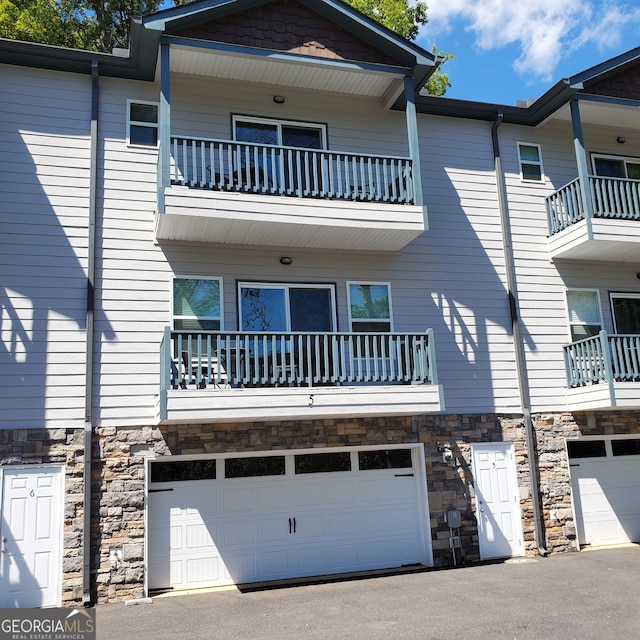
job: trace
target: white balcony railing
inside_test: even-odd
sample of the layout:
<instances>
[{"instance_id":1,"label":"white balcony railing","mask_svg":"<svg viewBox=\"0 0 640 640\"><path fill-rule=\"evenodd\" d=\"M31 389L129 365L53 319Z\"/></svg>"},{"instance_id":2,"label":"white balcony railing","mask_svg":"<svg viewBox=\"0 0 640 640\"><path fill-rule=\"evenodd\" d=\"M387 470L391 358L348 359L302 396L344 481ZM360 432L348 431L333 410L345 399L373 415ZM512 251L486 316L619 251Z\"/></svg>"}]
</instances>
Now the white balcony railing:
<instances>
[{"instance_id":1,"label":"white balcony railing","mask_svg":"<svg viewBox=\"0 0 640 640\"><path fill-rule=\"evenodd\" d=\"M609 335L603 330L597 335L571 344L564 347L564 352L568 386L572 388L603 383L624 382L640 382L640 335Z\"/></svg>"},{"instance_id":2,"label":"white balcony railing","mask_svg":"<svg viewBox=\"0 0 640 640\"><path fill-rule=\"evenodd\" d=\"M289 385L301 386L379 383L394 384L437 384L432 330L420 334L398 333L271 333L215 332L185 333L166 329L161 348L161 391L176 388L237 387L246 389L251 387Z\"/></svg>"},{"instance_id":3,"label":"white balcony railing","mask_svg":"<svg viewBox=\"0 0 640 640\"><path fill-rule=\"evenodd\" d=\"M588 180L589 184L588 195L591 199L594 218L605 218L640 221L640 180L634 180L594 176L590 176ZM587 208L585 204L579 179L576 179L546 198L549 233L553 235L561 231L587 217Z\"/></svg>"},{"instance_id":4,"label":"white balcony railing","mask_svg":"<svg viewBox=\"0 0 640 640\"><path fill-rule=\"evenodd\" d=\"M171 136L171 184L223 191L242 192L311 198L335 199L404 204L414 204L414 195L411 158L371 155L208 139Z\"/></svg>"}]
</instances>

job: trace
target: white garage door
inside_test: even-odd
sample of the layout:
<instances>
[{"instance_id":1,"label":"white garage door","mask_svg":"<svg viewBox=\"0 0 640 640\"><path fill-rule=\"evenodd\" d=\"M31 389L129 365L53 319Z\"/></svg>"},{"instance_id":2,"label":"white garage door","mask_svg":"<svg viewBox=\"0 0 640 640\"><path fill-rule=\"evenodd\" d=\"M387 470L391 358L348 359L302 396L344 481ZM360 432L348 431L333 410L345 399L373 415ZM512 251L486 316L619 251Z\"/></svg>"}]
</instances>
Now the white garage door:
<instances>
[{"instance_id":1,"label":"white garage door","mask_svg":"<svg viewBox=\"0 0 640 640\"><path fill-rule=\"evenodd\" d=\"M152 462L149 498L149 589L186 589L391 567L431 561L424 541L428 511L420 508L426 494L419 487L419 474L414 472L414 453L408 448L370 451L349 451L277 455L190 461L181 460Z\"/></svg>"},{"instance_id":2,"label":"white garage door","mask_svg":"<svg viewBox=\"0 0 640 640\"><path fill-rule=\"evenodd\" d=\"M572 487L579 544L598 546L640 541L640 438L619 439L587 439L568 442Z\"/></svg>"}]
</instances>

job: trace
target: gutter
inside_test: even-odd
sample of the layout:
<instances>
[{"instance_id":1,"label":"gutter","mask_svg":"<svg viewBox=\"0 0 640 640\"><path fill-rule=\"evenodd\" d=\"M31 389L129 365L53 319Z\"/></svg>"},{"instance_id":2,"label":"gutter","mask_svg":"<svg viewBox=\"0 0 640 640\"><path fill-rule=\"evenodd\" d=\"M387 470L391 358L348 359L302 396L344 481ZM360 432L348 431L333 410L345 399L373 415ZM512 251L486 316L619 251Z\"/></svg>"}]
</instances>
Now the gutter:
<instances>
[{"instance_id":1,"label":"gutter","mask_svg":"<svg viewBox=\"0 0 640 640\"><path fill-rule=\"evenodd\" d=\"M87 274L86 343L84 450L83 487L83 508L84 512L83 531L83 603L86 607L92 604L91 589L91 511L92 493L91 489L92 469L93 400L94 338L95 288L95 263L97 188L99 74L98 61L94 59L91 63L91 111L90 134L90 174L89 197L88 242Z\"/></svg>"},{"instance_id":2,"label":"gutter","mask_svg":"<svg viewBox=\"0 0 640 640\"><path fill-rule=\"evenodd\" d=\"M531 417L530 391L526 369L524 349L520 331L519 310L511 230L509 220L504 175L502 167L498 136L498 129L503 120L503 113L499 111L492 126L491 131L499 211L502 233L509 304L512 327L512 335L520 401L524 420L529 467L535 529L535 536L538 553L543 557L549 554L546 544L544 526L540 504L539 473L537 458L535 429Z\"/></svg>"}]
</instances>

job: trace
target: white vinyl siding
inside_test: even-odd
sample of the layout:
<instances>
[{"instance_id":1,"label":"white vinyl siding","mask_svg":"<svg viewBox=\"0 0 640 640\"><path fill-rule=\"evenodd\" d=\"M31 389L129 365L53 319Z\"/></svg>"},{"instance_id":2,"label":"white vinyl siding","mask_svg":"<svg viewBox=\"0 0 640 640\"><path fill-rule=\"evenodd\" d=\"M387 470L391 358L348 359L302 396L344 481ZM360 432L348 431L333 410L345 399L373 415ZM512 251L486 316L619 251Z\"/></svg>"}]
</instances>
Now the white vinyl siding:
<instances>
[{"instance_id":1,"label":"white vinyl siding","mask_svg":"<svg viewBox=\"0 0 640 640\"><path fill-rule=\"evenodd\" d=\"M2 353L0 372L0 428L81 427L84 423L85 343L86 312L91 80L87 76L0 65L2 88L0 95L0 147L2 151L2 169L0 175L0 275L4 296L0 313Z\"/></svg>"}]
</instances>

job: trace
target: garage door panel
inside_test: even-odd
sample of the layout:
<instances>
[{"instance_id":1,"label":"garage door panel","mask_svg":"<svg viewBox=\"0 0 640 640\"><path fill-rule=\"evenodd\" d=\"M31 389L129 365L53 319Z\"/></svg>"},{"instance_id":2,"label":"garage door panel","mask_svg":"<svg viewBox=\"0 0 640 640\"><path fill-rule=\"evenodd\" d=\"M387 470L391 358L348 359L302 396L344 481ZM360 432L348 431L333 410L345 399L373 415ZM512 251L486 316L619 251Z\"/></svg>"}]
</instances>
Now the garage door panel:
<instances>
[{"instance_id":1,"label":"garage door panel","mask_svg":"<svg viewBox=\"0 0 640 640\"><path fill-rule=\"evenodd\" d=\"M287 487L285 484L280 484L273 486L259 486L257 489L257 499L256 501L258 510L269 511L276 509L286 509L288 504Z\"/></svg>"},{"instance_id":2,"label":"garage door panel","mask_svg":"<svg viewBox=\"0 0 640 640\"><path fill-rule=\"evenodd\" d=\"M254 498L256 492L254 487L234 487L232 488L225 488L223 494L223 510L225 514L237 512L242 512L252 510L256 508L256 504Z\"/></svg>"},{"instance_id":3,"label":"garage door panel","mask_svg":"<svg viewBox=\"0 0 640 640\"><path fill-rule=\"evenodd\" d=\"M571 467L571 475L579 544L602 545L640 541L640 459L636 456L631 458L611 456L603 456L592 460L586 459L573 460Z\"/></svg>"},{"instance_id":4,"label":"garage door panel","mask_svg":"<svg viewBox=\"0 0 640 640\"><path fill-rule=\"evenodd\" d=\"M291 462L297 454L291 452L285 474L211 479L200 481L164 483L173 491L150 494L149 521L151 526L149 550L150 587L178 589L289 578L395 566L421 561L424 550L418 504L418 485L410 469L374 468L312 472L313 461L305 460L304 473L294 473L299 468ZM237 468L241 471L253 468L250 463Z\"/></svg>"},{"instance_id":5,"label":"garage door panel","mask_svg":"<svg viewBox=\"0 0 640 640\"><path fill-rule=\"evenodd\" d=\"M215 535L215 524L211 522L205 525L204 523L186 525L185 529L186 531L186 547L189 549L198 549L208 547L216 547L213 538Z\"/></svg>"}]
</instances>

